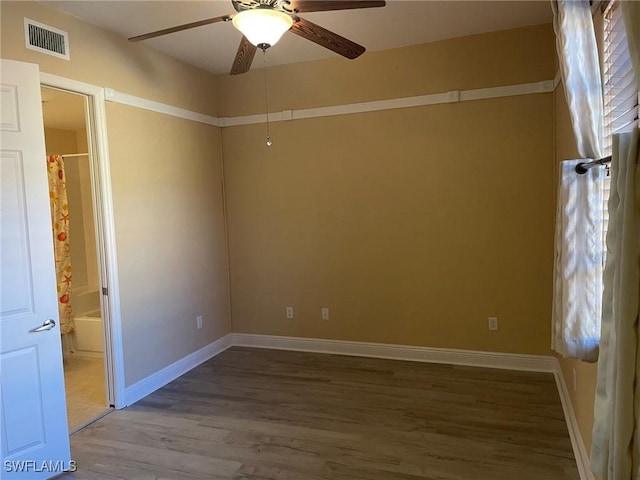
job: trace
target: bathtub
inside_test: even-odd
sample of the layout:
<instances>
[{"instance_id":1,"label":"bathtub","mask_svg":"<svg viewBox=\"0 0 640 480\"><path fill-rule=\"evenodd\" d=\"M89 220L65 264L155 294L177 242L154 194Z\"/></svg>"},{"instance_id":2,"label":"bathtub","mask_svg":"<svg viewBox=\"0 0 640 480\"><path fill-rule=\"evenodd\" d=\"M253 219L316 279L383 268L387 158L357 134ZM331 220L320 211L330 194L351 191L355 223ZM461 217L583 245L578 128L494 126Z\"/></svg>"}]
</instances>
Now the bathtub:
<instances>
[{"instance_id":1,"label":"bathtub","mask_svg":"<svg viewBox=\"0 0 640 480\"><path fill-rule=\"evenodd\" d=\"M75 330L73 336L73 346L74 354L81 355L87 355L94 356L103 355L104 350L103 333L103 328L100 309L74 317L74 322Z\"/></svg>"}]
</instances>

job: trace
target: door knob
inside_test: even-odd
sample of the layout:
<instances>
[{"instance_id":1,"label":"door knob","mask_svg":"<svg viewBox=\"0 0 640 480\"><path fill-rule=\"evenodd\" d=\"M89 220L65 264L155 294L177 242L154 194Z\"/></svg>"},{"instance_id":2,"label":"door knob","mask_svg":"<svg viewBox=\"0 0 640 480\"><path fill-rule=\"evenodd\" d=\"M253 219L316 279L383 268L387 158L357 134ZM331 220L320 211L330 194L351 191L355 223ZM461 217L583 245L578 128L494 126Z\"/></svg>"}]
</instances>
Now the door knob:
<instances>
[{"instance_id":1,"label":"door knob","mask_svg":"<svg viewBox=\"0 0 640 480\"><path fill-rule=\"evenodd\" d=\"M53 319L46 319L41 326L29 330L30 333L36 333L46 331L51 329L55 327L56 323Z\"/></svg>"}]
</instances>

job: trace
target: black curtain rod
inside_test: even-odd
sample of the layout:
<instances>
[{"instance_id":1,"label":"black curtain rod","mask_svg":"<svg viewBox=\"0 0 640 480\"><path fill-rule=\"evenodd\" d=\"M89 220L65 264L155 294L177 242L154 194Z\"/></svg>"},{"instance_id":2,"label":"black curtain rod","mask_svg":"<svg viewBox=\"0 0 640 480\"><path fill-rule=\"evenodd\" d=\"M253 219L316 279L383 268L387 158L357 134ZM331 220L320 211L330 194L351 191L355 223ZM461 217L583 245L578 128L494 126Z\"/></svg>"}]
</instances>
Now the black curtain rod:
<instances>
[{"instance_id":1,"label":"black curtain rod","mask_svg":"<svg viewBox=\"0 0 640 480\"><path fill-rule=\"evenodd\" d=\"M586 174L589 169L600 166L603 166L611 162L611 156L608 156L601 159L595 160L588 162L584 162L576 164L575 171L579 174Z\"/></svg>"}]
</instances>

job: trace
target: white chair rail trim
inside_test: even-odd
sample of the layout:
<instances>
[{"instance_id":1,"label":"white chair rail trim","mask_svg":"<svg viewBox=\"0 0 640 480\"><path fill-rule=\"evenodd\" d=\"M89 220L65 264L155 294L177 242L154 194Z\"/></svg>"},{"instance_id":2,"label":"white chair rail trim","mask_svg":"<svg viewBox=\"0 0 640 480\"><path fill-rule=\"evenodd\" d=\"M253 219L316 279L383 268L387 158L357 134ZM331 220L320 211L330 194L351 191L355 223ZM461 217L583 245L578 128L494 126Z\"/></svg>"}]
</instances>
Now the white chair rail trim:
<instances>
[{"instance_id":1,"label":"white chair rail trim","mask_svg":"<svg viewBox=\"0 0 640 480\"><path fill-rule=\"evenodd\" d=\"M440 93L375 101L296 110L291 110L269 113L269 122L275 122L370 112L413 107L488 99L512 96L536 94L553 92L555 85L554 80L545 80L540 82ZM109 88L105 88L105 100L176 117L220 127L226 127L264 123L266 119L266 114L261 114L233 117L215 117L120 92Z\"/></svg>"}]
</instances>

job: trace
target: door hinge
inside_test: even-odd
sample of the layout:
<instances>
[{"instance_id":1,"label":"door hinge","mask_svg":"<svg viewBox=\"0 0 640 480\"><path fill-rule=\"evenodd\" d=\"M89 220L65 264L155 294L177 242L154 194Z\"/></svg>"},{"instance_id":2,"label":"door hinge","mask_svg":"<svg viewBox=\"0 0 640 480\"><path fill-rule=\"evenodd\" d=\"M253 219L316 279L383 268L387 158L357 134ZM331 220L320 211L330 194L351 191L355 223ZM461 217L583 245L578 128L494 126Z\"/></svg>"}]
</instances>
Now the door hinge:
<instances>
[{"instance_id":1,"label":"door hinge","mask_svg":"<svg viewBox=\"0 0 640 480\"><path fill-rule=\"evenodd\" d=\"M102 294L106 296L108 295L108 291L107 287L102 287Z\"/></svg>"}]
</instances>

